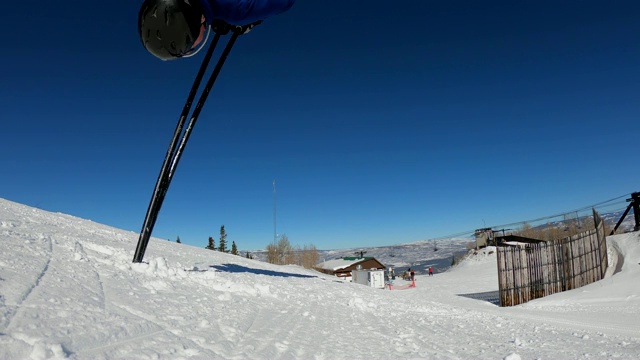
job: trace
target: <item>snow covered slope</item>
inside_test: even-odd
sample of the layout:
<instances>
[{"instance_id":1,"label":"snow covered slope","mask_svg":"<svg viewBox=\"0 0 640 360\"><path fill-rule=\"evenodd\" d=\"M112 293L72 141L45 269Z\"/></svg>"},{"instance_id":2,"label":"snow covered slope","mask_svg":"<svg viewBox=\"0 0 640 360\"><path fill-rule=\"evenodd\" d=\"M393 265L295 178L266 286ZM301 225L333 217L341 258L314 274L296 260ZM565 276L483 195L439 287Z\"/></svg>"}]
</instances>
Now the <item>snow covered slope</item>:
<instances>
[{"instance_id":1,"label":"snow covered slope","mask_svg":"<svg viewBox=\"0 0 640 360\"><path fill-rule=\"evenodd\" d=\"M356 284L339 282L335 278L293 266L275 266L257 261L157 239L150 241L146 256L148 264L131 264L137 235L67 215L47 212L0 199L0 359L133 359L176 358L213 359L518 359L637 358L640 350L640 239L637 232L608 238L612 263L609 277L591 285L510 308L499 308L493 303L497 289L495 254L485 250L446 272L432 277L418 275L415 289L397 291L379 290Z\"/></svg>"}]
</instances>

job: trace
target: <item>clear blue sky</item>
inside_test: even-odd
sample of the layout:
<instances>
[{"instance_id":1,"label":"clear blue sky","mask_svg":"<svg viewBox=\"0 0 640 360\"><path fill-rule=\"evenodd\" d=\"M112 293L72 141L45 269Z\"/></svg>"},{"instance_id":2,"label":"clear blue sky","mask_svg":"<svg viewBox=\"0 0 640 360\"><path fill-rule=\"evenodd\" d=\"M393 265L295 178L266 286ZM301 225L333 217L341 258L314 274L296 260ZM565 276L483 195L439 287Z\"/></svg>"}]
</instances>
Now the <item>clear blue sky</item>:
<instances>
[{"instance_id":1,"label":"clear blue sky","mask_svg":"<svg viewBox=\"0 0 640 360\"><path fill-rule=\"evenodd\" d=\"M384 245L434 238L480 227L503 224L557 213L640 190L637 139L640 128L640 4L636 1L480 1L299 1L288 13L274 17L238 41L204 109L165 200L153 236L205 247L208 236L218 239L221 224L241 249L262 249L273 239L273 179L277 180L277 230L295 244L312 244L321 249ZM0 194L2 198L138 232L176 121L203 56L167 63L156 60L142 48L137 33L138 1L112 0L108 4L92 2L10 2L0 16L2 43L0 95L2 124Z\"/></svg>"}]
</instances>

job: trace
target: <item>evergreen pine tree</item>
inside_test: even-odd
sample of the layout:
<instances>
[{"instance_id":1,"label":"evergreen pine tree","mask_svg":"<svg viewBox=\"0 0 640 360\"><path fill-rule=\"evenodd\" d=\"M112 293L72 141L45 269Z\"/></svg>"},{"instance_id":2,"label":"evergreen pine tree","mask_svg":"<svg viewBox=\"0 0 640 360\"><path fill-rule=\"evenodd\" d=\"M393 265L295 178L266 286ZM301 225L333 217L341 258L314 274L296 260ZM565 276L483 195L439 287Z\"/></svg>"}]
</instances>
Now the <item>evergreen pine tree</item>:
<instances>
[{"instance_id":1,"label":"evergreen pine tree","mask_svg":"<svg viewBox=\"0 0 640 360\"><path fill-rule=\"evenodd\" d=\"M218 249L221 252L227 252L226 245L226 238L227 236L224 227L224 225L222 225L220 229L220 237Z\"/></svg>"},{"instance_id":2,"label":"evergreen pine tree","mask_svg":"<svg viewBox=\"0 0 640 360\"><path fill-rule=\"evenodd\" d=\"M216 250L215 246L215 242L213 238L210 236L208 240L208 246L207 244L206 249L212 250Z\"/></svg>"},{"instance_id":3,"label":"evergreen pine tree","mask_svg":"<svg viewBox=\"0 0 640 360\"><path fill-rule=\"evenodd\" d=\"M234 240L233 242L232 240L231 254L236 255L238 255L238 251L237 247Z\"/></svg>"},{"instance_id":4,"label":"evergreen pine tree","mask_svg":"<svg viewBox=\"0 0 640 360\"><path fill-rule=\"evenodd\" d=\"M246 254L246 258L249 259L253 259L253 257L247 250Z\"/></svg>"},{"instance_id":5,"label":"evergreen pine tree","mask_svg":"<svg viewBox=\"0 0 640 360\"><path fill-rule=\"evenodd\" d=\"M181 244L181 241L179 236L178 235L176 242L180 244Z\"/></svg>"}]
</instances>

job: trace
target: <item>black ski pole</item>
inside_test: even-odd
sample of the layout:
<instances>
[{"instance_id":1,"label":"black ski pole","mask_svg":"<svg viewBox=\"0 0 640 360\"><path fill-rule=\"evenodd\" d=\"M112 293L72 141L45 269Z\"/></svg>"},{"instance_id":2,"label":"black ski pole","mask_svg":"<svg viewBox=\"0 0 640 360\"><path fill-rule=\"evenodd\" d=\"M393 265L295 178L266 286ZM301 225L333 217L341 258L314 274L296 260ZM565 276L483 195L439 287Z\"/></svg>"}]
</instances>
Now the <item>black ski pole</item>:
<instances>
[{"instance_id":1,"label":"black ski pole","mask_svg":"<svg viewBox=\"0 0 640 360\"><path fill-rule=\"evenodd\" d=\"M179 145L177 141L183 129L185 121L189 111L216 45L220 37L220 33L216 33L194 82L182 112L164 161L149 205L133 259L133 262L142 262L150 237L165 196L178 163L203 106L230 51L237 38L241 34L237 31L234 31L222 54L199 99L193 114L181 139Z\"/></svg>"},{"instance_id":2,"label":"black ski pole","mask_svg":"<svg viewBox=\"0 0 640 360\"><path fill-rule=\"evenodd\" d=\"M170 182L189 138L202 109L215 82L235 42L240 34L234 31L230 39L222 53L217 64L216 65L213 72L206 85L195 108L189 123L188 124L183 137L178 148L170 168L169 177Z\"/></svg>"},{"instance_id":3,"label":"black ski pole","mask_svg":"<svg viewBox=\"0 0 640 360\"><path fill-rule=\"evenodd\" d=\"M159 211L158 206L159 195L161 191L166 185L171 162L178 144L178 141L184 127L185 122L192 104L205 73L216 46L221 36L217 32L205 56L188 95L188 97L183 108L160 171L147 211L134 256L133 262L141 262L144 255L144 249L152 231L155 222L154 215Z\"/></svg>"}]
</instances>

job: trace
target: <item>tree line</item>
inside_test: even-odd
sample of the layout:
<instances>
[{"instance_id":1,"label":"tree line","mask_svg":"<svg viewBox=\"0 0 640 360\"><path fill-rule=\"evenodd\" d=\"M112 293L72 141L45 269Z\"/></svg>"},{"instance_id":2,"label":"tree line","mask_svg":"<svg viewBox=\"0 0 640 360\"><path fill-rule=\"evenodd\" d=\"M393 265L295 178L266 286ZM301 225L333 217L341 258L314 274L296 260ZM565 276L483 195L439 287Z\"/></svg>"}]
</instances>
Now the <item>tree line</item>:
<instances>
[{"instance_id":1,"label":"tree line","mask_svg":"<svg viewBox=\"0 0 640 360\"><path fill-rule=\"evenodd\" d=\"M229 253L233 255L239 255L238 249L235 241L232 241L231 249L227 250L227 239L226 241L227 236L226 231L223 224L220 229L220 236L218 246L216 247L214 238L210 236L208 239L208 245L204 248L211 250ZM246 258L252 258L250 254L247 251Z\"/></svg>"},{"instance_id":2,"label":"tree line","mask_svg":"<svg viewBox=\"0 0 640 360\"><path fill-rule=\"evenodd\" d=\"M313 244L305 245L301 248L297 245L293 246L289 241L287 235L282 235L279 240L268 245L266 249L267 257L267 262L272 264L283 265L295 264L307 268L311 268L317 264L319 260L319 252Z\"/></svg>"},{"instance_id":3,"label":"tree line","mask_svg":"<svg viewBox=\"0 0 640 360\"><path fill-rule=\"evenodd\" d=\"M231 248L229 249L227 248L228 244L226 239L227 235L223 224L220 229L220 237L219 242L217 247L215 241L211 235L208 239L208 243L205 247L206 249L228 253L235 255L239 255L238 249L235 241L232 241ZM248 258L253 259L253 257L248 251L245 256ZM179 235L176 240L177 243L181 243Z\"/></svg>"},{"instance_id":4,"label":"tree line","mask_svg":"<svg viewBox=\"0 0 640 360\"><path fill-rule=\"evenodd\" d=\"M312 244L303 246L301 249L299 245L292 245L289 240L287 235L282 235L279 240L268 245L266 249L267 261L269 263L279 265L287 265L291 264L301 266L305 268L311 268L317 264L320 257L317 248ZM235 241L232 241L231 248L228 250L227 235L223 224L220 229L220 236L217 247L213 237L209 235L208 243L205 247L206 249L228 253L235 255L239 255L238 249ZM253 260L253 257L247 250L245 257ZM176 242L181 243L180 237L178 235Z\"/></svg>"}]
</instances>

